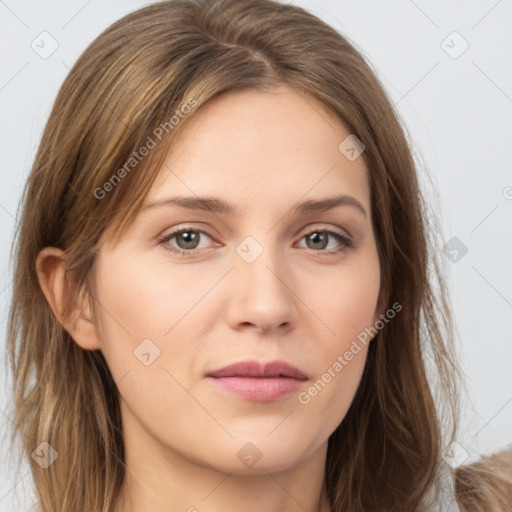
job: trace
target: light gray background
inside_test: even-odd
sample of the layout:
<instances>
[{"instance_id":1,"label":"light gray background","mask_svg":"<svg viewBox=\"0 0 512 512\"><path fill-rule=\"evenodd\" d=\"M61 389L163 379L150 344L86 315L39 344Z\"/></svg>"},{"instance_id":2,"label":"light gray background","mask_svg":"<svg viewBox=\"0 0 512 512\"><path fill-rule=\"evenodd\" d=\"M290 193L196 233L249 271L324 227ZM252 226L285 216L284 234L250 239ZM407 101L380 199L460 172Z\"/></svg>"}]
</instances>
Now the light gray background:
<instances>
[{"instance_id":1,"label":"light gray background","mask_svg":"<svg viewBox=\"0 0 512 512\"><path fill-rule=\"evenodd\" d=\"M512 4L511 0L459 1L454 2L398 0L387 2L346 0L326 1L300 0L291 2L313 12L347 36L365 55L383 82L404 121L419 157L433 177L439 193L427 189L442 205L444 242L456 236L469 251L455 263L448 261L453 310L457 323L460 362L468 377L469 395L458 442L469 454L466 462L510 444L512 428L512 174L511 170L512 120ZM11 279L8 266L10 242L14 232L17 204L56 93L76 58L101 31L124 14L150 3L134 0L81 0L48 2L0 0L0 39L1 43L0 98L1 115L0 136L1 177L0 200L0 283L1 339L4 343ZM0 446L0 511L22 510L13 500L30 493L31 483L27 468L19 475L11 474L6 442L3 437ZM41 58L30 46L39 42L45 30L59 43L56 51L47 58ZM0 394L0 425L2 433L10 425L6 412L11 397L3 382L8 383L2 366L2 390ZM470 46L458 57L465 44Z\"/></svg>"}]
</instances>

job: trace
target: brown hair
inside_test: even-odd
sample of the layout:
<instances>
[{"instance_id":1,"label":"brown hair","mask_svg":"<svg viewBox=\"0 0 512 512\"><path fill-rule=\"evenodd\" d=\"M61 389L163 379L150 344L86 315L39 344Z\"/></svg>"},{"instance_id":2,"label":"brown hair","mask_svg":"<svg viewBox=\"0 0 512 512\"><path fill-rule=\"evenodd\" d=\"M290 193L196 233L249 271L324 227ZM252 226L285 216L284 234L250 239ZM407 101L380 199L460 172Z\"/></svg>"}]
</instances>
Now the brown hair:
<instances>
[{"instance_id":1,"label":"brown hair","mask_svg":"<svg viewBox=\"0 0 512 512\"><path fill-rule=\"evenodd\" d=\"M301 8L268 0L173 0L150 5L128 15L107 28L80 56L59 91L23 194L20 227L15 243L14 291L9 321L8 340L14 383L14 419L20 430L43 512L112 510L125 472L118 390L101 352L82 350L71 338L51 310L39 286L35 263L39 251L49 245L65 250L76 297L84 293L95 307L92 272L101 237L110 227L118 238L133 220L175 139L202 104L225 91L241 87L264 88L283 83L321 100L365 145L363 156L369 170L373 226L376 234L382 275L380 305L400 303L404 309L381 330L370 347L362 381L349 411L329 440L325 476L333 512L430 510L440 484L441 451L454 437L458 407L457 372L452 349L453 327L436 244L435 225L430 232L426 219L432 219L421 193L413 157L401 124L378 79L357 49L331 27ZM118 182L112 178L162 125L167 127L161 141ZM59 453L57 462L43 470L29 455L44 440ZM170 117L190 100L197 102L196 109L170 128ZM107 194L98 193L108 181L112 184Z\"/></svg>"},{"instance_id":2,"label":"brown hair","mask_svg":"<svg viewBox=\"0 0 512 512\"><path fill-rule=\"evenodd\" d=\"M484 456L472 464L458 467L455 471L455 490L457 503L460 507L462 512L506 512L511 510L512 504L512 445L506 449L488 456Z\"/></svg>"}]
</instances>

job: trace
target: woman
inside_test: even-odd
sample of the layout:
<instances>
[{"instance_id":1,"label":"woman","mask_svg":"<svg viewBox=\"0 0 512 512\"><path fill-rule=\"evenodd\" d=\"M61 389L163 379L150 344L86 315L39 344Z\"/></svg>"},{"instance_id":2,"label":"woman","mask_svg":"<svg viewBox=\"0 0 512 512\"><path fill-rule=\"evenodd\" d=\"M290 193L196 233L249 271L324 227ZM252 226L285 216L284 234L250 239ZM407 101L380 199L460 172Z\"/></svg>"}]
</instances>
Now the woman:
<instances>
[{"instance_id":1,"label":"woman","mask_svg":"<svg viewBox=\"0 0 512 512\"><path fill-rule=\"evenodd\" d=\"M364 59L345 38L303 9L270 1L173 1L143 7L112 25L86 49L65 80L53 107L23 198L9 330L10 355L15 383L15 420L22 430L42 511L245 510L420 511L446 507L444 449L454 439L458 394L448 302L410 149L388 97ZM434 296L431 278L439 280Z\"/></svg>"}]
</instances>

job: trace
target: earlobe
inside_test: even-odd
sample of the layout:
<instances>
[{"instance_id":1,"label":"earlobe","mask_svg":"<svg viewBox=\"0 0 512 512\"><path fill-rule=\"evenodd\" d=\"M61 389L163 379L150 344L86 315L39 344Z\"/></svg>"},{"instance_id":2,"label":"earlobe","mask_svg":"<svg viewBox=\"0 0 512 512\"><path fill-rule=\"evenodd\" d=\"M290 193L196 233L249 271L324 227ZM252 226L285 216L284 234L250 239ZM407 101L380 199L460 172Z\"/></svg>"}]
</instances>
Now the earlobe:
<instances>
[{"instance_id":1,"label":"earlobe","mask_svg":"<svg viewBox=\"0 0 512 512\"><path fill-rule=\"evenodd\" d=\"M374 321L373 325L377 327L379 320L382 324L382 317L386 316L386 311L387 309L384 303L384 298L382 294L379 297L376 308L374 314ZM378 339L378 335L380 331L380 328L379 331L372 337L372 341Z\"/></svg>"},{"instance_id":2,"label":"earlobe","mask_svg":"<svg viewBox=\"0 0 512 512\"><path fill-rule=\"evenodd\" d=\"M100 342L95 324L87 300L81 299L72 299L70 278L66 270L66 256L63 250L53 247L46 247L39 252L36 261L36 269L40 286L45 297L57 319L80 347L86 350L94 350L102 348Z\"/></svg>"}]
</instances>

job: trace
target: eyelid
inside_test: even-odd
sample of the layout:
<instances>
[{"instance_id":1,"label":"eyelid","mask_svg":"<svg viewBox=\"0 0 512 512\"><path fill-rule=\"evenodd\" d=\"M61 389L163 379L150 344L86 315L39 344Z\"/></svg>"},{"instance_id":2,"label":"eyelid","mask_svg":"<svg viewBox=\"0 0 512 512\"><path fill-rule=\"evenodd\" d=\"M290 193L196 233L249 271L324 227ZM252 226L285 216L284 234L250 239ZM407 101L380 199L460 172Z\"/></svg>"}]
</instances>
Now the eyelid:
<instances>
[{"instance_id":1,"label":"eyelid","mask_svg":"<svg viewBox=\"0 0 512 512\"><path fill-rule=\"evenodd\" d=\"M320 223L312 226L314 227L308 228L304 233L301 229L297 235L303 232L302 237L313 232L319 231L323 231L335 233L346 238L353 240L352 236L346 229L338 228L340 227Z\"/></svg>"}]
</instances>

